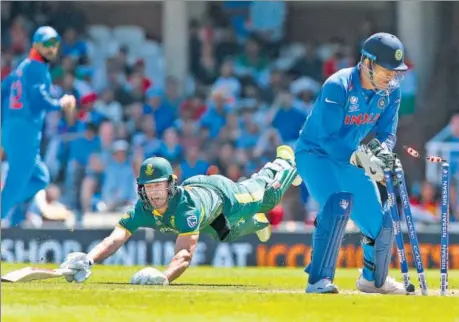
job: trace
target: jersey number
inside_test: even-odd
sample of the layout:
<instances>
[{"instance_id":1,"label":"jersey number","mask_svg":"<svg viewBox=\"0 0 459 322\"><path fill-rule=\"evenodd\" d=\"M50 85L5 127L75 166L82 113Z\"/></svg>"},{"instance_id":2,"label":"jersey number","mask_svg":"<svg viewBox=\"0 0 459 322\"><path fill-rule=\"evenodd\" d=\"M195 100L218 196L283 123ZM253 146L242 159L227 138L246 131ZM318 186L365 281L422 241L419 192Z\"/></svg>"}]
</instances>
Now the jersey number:
<instances>
[{"instance_id":1,"label":"jersey number","mask_svg":"<svg viewBox=\"0 0 459 322\"><path fill-rule=\"evenodd\" d=\"M10 108L13 109L20 109L23 107L23 103L20 101L22 97L22 84L20 80L15 80L17 81L14 81L11 87L11 93Z\"/></svg>"}]
</instances>

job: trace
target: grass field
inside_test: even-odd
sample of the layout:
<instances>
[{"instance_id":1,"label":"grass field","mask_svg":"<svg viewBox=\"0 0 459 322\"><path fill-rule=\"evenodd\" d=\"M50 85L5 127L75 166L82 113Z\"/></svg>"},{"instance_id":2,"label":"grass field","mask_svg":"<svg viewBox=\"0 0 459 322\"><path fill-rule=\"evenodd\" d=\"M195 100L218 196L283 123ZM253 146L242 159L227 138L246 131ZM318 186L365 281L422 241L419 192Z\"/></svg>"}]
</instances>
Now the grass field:
<instances>
[{"instance_id":1,"label":"grass field","mask_svg":"<svg viewBox=\"0 0 459 322\"><path fill-rule=\"evenodd\" d=\"M445 297L435 296L438 292L439 282L439 271L428 271L428 280L432 296L395 296L358 294L355 290L355 282L359 274L356 270L342 269L337 272L336 281L342 291L339 295L318 295L304 294L306 276L301 269L273 268L226 268L192 267L174 285L164 286L134 286L127 284L130 278L140 267L95 266L91 279L82 284L67 283L63 278L25 283L2 283L1 313L3 322L18 321L34 321L97 322L102 321L119 322L150 321L252 321L391 321L442 321L459 321L459 271L450 272L450 280L451 296ZM1 264L2 275L12 270L28 266L23 264ZM392 275L399 278L401 273L394 271ZM413 281L417 280L414 270L411 276ZM48 265L40 265L44 267L55 267Z\"/></svg>"}]
</instances>

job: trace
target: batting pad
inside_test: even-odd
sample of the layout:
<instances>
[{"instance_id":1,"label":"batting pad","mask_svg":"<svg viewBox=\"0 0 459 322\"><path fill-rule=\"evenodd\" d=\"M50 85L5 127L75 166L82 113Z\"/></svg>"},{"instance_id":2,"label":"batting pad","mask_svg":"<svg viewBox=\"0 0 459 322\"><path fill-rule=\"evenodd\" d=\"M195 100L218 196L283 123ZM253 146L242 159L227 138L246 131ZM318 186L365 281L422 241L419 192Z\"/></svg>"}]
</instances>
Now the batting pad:
<instances>
[{"instance_id":1,"label":"batting pad","mask_svg":"<svg viewBox=\"0 0 459 322\"><path fill-rule=\"evenodd\" d=\"M353 197L351 193L345 192L340 192L330 196L322 211L319 214L316 221L316 227L313 234L313 247L312 260L306 270L309 275L309 283L313 284L322 279L327 278L333 281L335 273L337 258L342 241L352 208L352 203Z\"/></svg>"}]
</instances>

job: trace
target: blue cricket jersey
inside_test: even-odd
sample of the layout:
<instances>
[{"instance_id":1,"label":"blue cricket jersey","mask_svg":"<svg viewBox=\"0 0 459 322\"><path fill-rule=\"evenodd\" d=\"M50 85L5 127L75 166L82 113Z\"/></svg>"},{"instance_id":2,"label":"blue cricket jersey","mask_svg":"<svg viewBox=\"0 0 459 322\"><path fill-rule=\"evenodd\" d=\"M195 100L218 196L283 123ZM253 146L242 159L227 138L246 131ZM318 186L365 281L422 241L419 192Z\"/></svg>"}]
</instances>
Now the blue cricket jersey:
<instances>
[{"instance_id":1,"label":"blue cricket jersey","mask_svg":"<svg viewBox=\"0 0 459 322\"><path fill-rule=\"evenodd\" d=\"M59 100L55 99L50 96L51 78L49 71L48 65L39 55L36 51L32 49L30 56L19 64L2 82L1 86L2 104L2 124L18 119L24 119L30 121L30 128L21 130L33 131L37 131L37 139L41 139L41 133L47 110L48 111L61 109Z\"/></svg>"},{"instance_id":2,"label":"blue cricket jersey","mask_svg":"<svg viewBox=\"0 0 459 322\"><path fill-rule=\"evenodd\" d=\"M352 154L370 132L375 131L377 138L391 150L395 147L396 139L396 132L398 121L398 113L401 96L399 87L387 95L382 95L372 90L362 89L359 70L356 66L349 68L343 69L330 76L324 83L312 110L302 128L295 152L306 151L328 156L340 163L348 163Z\"/></svg>"}]
</instances>

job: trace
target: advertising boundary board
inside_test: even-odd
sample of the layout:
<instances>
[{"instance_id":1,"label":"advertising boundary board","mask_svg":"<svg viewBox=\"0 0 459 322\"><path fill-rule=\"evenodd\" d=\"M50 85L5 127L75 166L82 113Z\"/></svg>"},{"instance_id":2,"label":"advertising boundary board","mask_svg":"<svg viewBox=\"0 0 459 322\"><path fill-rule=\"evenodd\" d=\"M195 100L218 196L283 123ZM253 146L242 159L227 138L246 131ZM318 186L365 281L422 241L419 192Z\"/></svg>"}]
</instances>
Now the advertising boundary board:
<instances>
[{"instance_id":1,"label":"advertising boundary board","mask_svg":"<svg viewBox=\"0 0 459 322\"><path fill-rule=\"evenodd\" d=\"M260 243L255 235L247 236L235 242L229 243L219 243L204 235L200 237L199 244L193 258L192 265L209 265L217 267L271 266L290 267L304 267L309 261L311 254L311 232L305 233L274 233L267 243ZM87 252L96 244L112 232L107 229L88 230L20 229L2 229L1 240L1 262L34 263L61 263L68 253L79 251ZM107 265L167 265L174 254L175 235L139 229L118 252L103 263ZM345 235L338 259L338 267L359 268L362 264L362 250L360 246L360 234L354 232ZM438 268L440 261L440 233L419 233L418 235L425 268ZM451 269L459 269L459 233L451 233L450 238L449 256ZM407 236L405 235L405 244L409 265L413 268L413 261ZM392 268L399 267L395 246L392 255Z\"/></svg>"}]
</instances>

